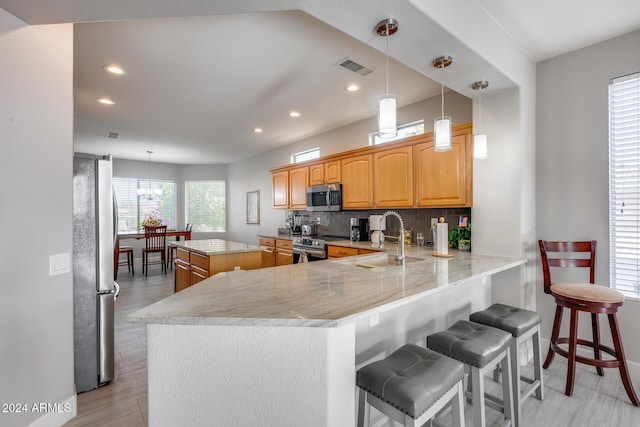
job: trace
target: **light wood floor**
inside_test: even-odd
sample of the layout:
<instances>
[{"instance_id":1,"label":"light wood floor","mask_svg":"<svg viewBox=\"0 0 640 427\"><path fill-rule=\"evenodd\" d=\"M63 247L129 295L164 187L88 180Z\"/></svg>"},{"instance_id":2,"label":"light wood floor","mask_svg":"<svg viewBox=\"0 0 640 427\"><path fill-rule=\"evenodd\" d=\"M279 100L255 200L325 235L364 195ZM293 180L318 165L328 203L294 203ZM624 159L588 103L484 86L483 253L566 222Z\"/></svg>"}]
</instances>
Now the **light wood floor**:
<instances>
[{"instance_id":1,"label":"light wood floor","mask_svg":"<svg viewBox=\"0 0 640 427\"><path fill-rule=\"evenodd\" d=\"M160 273L159 268L152 267L146 279L139 271L134 277L121 269L118 281L121 287L121 294L116 302L115 325L115 379L109 385L78 395L78 416L68 423L64 427L90 426L111 427L135 427L147 425L146 329L144 325L127 323L126 316L130 313L144 307L173 293L173 275L171 271L166 275ZM606 368L604 377L597 377L594 369L578 364L573 398L564 395L564 384L566 372L566 359L557 356L550 368L544 371L545 387L545 398L542 402L530 397L523 404L523 417L521 425L531 427L546 426L608 426L625 427L640 426L640 409L631 405L623 387L617 370ZM488 408L487 413L487 425L498 425L502 416ZM472 408L467 404L465 410L466 426L472 426ZM640 393L640 387L634 383L636 391ZM488 378L487 387L493 382ZM213 419L210 426L217 425Z\"/></svg>"}]
</instances>

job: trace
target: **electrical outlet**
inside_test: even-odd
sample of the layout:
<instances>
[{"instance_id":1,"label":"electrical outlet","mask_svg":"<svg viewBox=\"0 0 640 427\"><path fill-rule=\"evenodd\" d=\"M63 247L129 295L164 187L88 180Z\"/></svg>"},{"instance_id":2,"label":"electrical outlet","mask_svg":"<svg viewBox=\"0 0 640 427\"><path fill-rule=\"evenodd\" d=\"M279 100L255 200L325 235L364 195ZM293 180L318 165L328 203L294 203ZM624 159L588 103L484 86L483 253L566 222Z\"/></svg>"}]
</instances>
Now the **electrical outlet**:
<instances>
[{"instance_id":1,"label":"electrical outlet","mask_svg":"<svg viewBox=\"0 0 640 427\"><path fill-rule=\"evenodd\" d=\"M320 217L318 217L316 218L316 222L318 225L322 222L321 221Z\"/></svg>"},{"instance_id":2,"label":"electrical outlet","mask_svg":"<svg viewBox=\"0 0 640 427\"><path fill-rule=\"evenodd\" d=\"M438 222L438 218L431 218L431 228L437 227L436 226Z\"/></svg>"}]
</instances>

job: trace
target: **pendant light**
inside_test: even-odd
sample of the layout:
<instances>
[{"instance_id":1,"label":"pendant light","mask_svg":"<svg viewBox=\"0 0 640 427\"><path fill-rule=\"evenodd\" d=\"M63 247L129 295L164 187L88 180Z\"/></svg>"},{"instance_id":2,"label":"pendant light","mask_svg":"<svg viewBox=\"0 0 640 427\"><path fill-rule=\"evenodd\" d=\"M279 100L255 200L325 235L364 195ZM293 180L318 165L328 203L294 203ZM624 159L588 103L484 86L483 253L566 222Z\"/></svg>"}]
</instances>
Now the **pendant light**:
<instances>
[{"instance_id":1,"label":"pendant light","mask_svg":"<svg viewBox=\"0 0 640 427\"><path fill-rule=\"evenodd\" d=\"M137 190L137 194L142 197L144 197L149 200L151 200L162 195L162 189L157 189L151 190L151 155L154 151L147 151L148 155L148 175L147 188L140 188Z\"/></svg>"},{"instance_id":2,"label":"pendant light","mask_svg":"<svg viewBox=\"0 0 640 427\"><path fill-rule=\"evenodd\" d=\"M488 156L487 137L487 133L480 133L484 130L482 126L482 105L481 96L482 90L488 87L489 83L490 82L482 80L484 81L478 81L473 83L471 87L474 90L479 90L479 107L478 118L479 118L477 127L478 133L474 132L473 143L473 151L475 159L486 159Z\"/></svg>"},{"instance_id":3,"label":"pendant light","mask_svg":"<svg viewBox=\"0 0 640 427\"><path fill-rule=\"evenodd\" d=\"M397 105L396 96L389 93L389 54L388 56L389 37L397 32L398 28L398 21L392 18L388 18L379 22L375 27L375 31L378 35L386 37L386 95L379 99L378 132L380 138L391 138L397 136L397 126L396 115Z\"/></svg>"},{"instance_id":4,"label":"pendant light","mask_svg":"<svg viewBox=\"0 0 640 427\"><path fill-rule=\"evenodd\" d=\"M451 117L444 115L444 68L452 64L452 56L442 56L435 59L433 63L434 68L439 68L442 70L441 83L441 116L436 118L434 122L435 151L447 151L451 149Z\"/></svg>"}]
</instances>

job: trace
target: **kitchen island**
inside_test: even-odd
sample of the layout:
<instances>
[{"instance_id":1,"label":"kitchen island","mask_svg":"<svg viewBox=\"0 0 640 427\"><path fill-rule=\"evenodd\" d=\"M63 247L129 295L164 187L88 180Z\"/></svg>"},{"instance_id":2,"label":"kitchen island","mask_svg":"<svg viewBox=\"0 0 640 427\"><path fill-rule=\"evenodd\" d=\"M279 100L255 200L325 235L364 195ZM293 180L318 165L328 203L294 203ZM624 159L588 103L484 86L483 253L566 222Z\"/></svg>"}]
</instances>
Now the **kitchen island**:
<instances>
[{"instance_id":1,"label":"kitchen island","mask_svg":"<svg viewBox=\"0 0 640 427\"><path fill-rule=\"evenodd\" d=\"M204 239L200 240L172 241L168 244L176 248L176 256L175 291L177 292L187 288L209 277L222 272L237 270L247 270L261 268L261 250L258 246L241 243L231 242L219 239Z\"/></svg>"},{"instance_id":2,"label":"kitchen island","mask_svg":"<svg viewBox=\"0 0 640 427\"><path fill-rule=\"evenodd\" d=\"M445 328L474 311L486 308L491 302L491 276L525 264L524 259L481 256L456 250L452 259L434 258L430 249L413 247L406 251L411 260L405 267L381 265L385 253L248 271L236 271L217 275L130 315L130 321L147 324L149 426L207 425L350 426L355 425L356 407L355 371L361 366L386 356L404 343L424 344L426 335ZM395 253L395 246L386 245L389 253ZM377 414L372 409L372 422Z\"/></svg>"}]
</instances>

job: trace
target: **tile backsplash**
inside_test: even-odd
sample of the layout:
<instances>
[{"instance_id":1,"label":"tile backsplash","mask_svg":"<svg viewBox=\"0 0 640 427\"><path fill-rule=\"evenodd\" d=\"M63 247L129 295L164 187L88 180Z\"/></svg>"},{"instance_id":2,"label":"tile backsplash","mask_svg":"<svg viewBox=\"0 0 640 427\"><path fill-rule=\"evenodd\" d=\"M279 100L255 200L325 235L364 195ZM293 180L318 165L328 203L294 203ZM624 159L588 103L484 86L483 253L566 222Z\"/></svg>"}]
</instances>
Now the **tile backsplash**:
<instances>
[{"instance_id":1,"label":"tile backsplash","mask_svg":"<svg viewBox=\"0 0 640 427\"><path fill-rule=\"evenodd\" d=\"M437 218L444 217L450 229L457 225L460 216L467 216L471 224L471 208L448 208L426 209L391 209L399 213L405 223L405 227L412 230L412 238L415 242L415 236L417 232L422 232L427 242L432 242L430 230L431 218ZM303 223L316 223L319 217L318 235L344 236L348 238L350 231L350 218L367 218L371 215L381 215L389 209L381 210L375 210L328 212L318 212L296 211L291 213L303 215ZM390 216L386 219L386 235L396 234L399 227L399 222L397 218Z\"/></svg>"}]
</instances>

